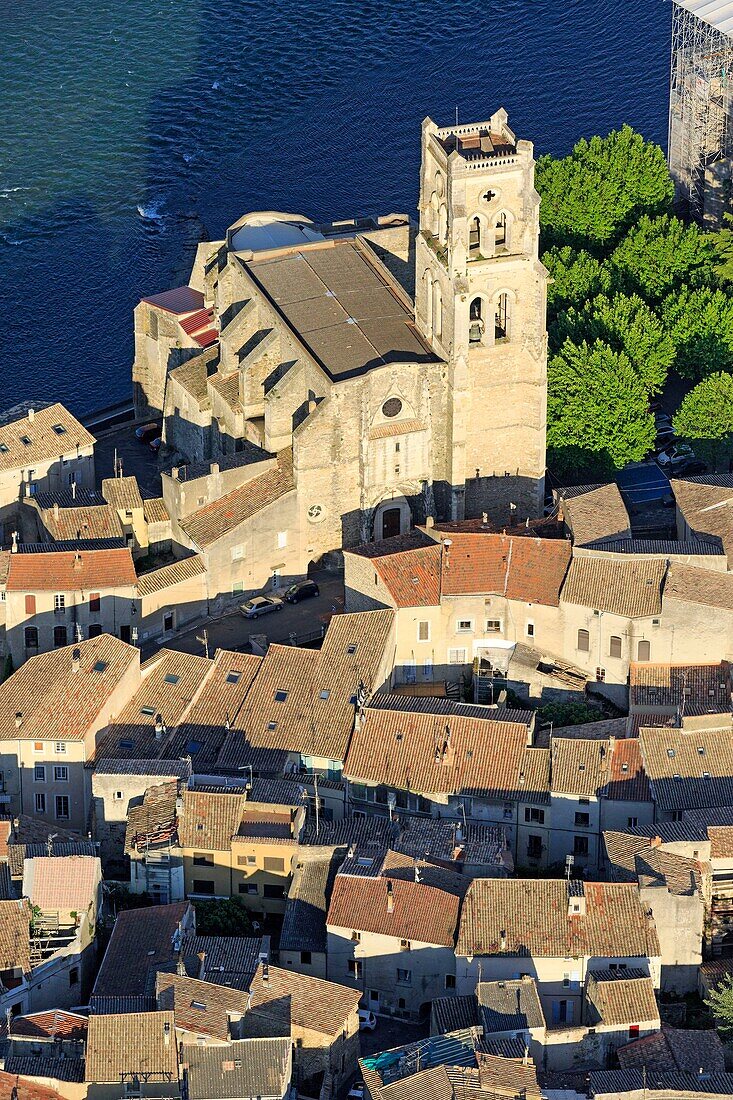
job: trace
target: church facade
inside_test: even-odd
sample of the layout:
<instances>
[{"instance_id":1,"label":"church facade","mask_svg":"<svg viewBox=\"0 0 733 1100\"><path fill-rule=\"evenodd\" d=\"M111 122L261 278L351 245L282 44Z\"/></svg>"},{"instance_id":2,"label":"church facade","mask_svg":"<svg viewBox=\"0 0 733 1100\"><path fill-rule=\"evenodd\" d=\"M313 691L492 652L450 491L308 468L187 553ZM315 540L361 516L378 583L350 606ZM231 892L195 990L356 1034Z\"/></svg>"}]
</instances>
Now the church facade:
<instances>
[{"instance_id":1,"label":"church facade","mask_svg":"<svg viewBox=\"0 0 733 1100\"><path fill-rule=\"evenodd\" d=\"M164 443L177 464L162 477L175 540L205 554L213 595L258 589L267 580L300 575L325 552L403 533L429 518L460 519L487 513L496 522L542 514L545 451L546 385L546 272L539 260L539 207L531 142L517 141L502 110L486 122L439 129L429 118L423 124L418 227L406 215L317 226L301 216L273 213L247 215L228 230L225 241L201 244L189 286L144 299L135 311L134 391L138 415L162 414Z\"/></svg>"}]
</instances>

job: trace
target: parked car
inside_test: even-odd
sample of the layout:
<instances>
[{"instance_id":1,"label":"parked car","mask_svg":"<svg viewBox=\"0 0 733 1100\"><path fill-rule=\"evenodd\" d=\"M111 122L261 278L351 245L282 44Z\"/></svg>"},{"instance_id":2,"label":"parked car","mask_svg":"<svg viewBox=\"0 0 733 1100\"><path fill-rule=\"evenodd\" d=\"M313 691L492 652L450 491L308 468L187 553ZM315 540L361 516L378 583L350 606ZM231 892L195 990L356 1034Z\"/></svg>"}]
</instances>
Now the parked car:
<instances>
[{"instance_id":1,"label":"parked car","mask_svg":"<svg viewBox=\"0 0 733 1100\"><path fill-rule=\"evenodd\" d=\"M358 1009L359 1021L359 1026L360 1030L375 1030L377 1023L377 1018L374 1012L366 1009Z\"/></svg>"},{"instance_id":2,"label":"parked car","mask_svg":"<svg viewBox=\"0 0 733 1100\"><path fill-rule=\"evenodd\" d=\"M143 443L149 442L160 434L161 430L161 425L155 422L150 422L139 426L135 431L135 436L137 440Z\"/></svg>"},{"instance_id":3,"label":"parked car","mask_svg":"<svg viewBox=\"0 0 733 1100\"><path fill-rule=\"evenodd\" d=\"M664 427L672 427L672 418L664 410L660 409L654 412L655 424L658 430L662 429Z\"/></svg>"},{"instance_id":4,"label":"parked car","mask_svg":"<svg viewBox=\"0 0 733 1100\"><path fill-rule=\"evenodd\" d=\"M364 1082L358 1079L351 1087L347 1095L347 1100L363 1100L364 1096Z\"/></svg>"},{"instance_id":5,"label":"parked car","mask_svg":"<svg viewBox=\"0 0 733 1100\"><path fill-rule=\"evenodd\" d=\"M702 460L694 456L673 461L671 464L672 473L676 476L686 475L693 476L707 472L707 464Z\"/></svg>"},{"instance_id":6,"label":"parked car","mask_svg":"<svg viewBox=\"0 0 733 1100\"><path fill-rule=\"evenodd\" d=\"M303 580L295 583L288 588L284 595L284 599L290 603L297 603L305 599L319 596L319 588L315 581L309 580Z\"/></svg>"},{"instance_id":7,"label":"parked car","mask_svg":"<svg viewBox=\"0 0 733 1100\"><path fill-rule=\"evenodd\" d=\"M696 457L690 446L683 443L677 443L663 449L657 456L657 463L664 467L679 463L683 460L688 461L695 459Z\"/></svg>"},{"instance_id":8,"label":"parked car","mask_svg":"<svg viewBox=\"0 0 733 1100\"><path fill-rule=\"evenodd\" d=\"M261 596L255 596L240 605L239 609L242 615L249 619L254 619L274 611L282 611L284 604L282 600L277 597Z\"/></svg>"},{"instance_id":9,"label":"parked car","mask_svg":"<svg viewBox=\"0 0 733 1100\"><path fill-rule=\"evenodd\" d=\"M159 435L148 444L150 449L154 454L158 453L162 444L162 439Z\"/></svg>"}]
</instances>

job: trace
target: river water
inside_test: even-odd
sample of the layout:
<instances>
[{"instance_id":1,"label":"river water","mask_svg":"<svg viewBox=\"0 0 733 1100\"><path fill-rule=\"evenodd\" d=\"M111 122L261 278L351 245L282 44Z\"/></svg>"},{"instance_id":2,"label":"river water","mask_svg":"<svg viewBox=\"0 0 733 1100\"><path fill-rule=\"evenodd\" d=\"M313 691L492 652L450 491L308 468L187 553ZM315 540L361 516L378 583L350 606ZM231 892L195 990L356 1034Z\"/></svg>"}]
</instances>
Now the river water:
<instances>
[{"instance_id":1,"label":"river water","mask_svg":"<svg viewBox=\"0 0 733 1100\"><path fill-rule=\"evenodd\" d=\"M400 210L415 210L421 119L428 113L439 123L483 119L503 104L518 135L533 140L538 152L565 153L577 138L629 123L657 142L666 139L671 4L666 0L319 0L72 0L5 0L0 56L0 409L23 398L59 399L80 414L128 395L133 346L132 310L139 297L185 282L197 240L216 237L248 209L286 209L322 219Z\"/></svg>"}]
</instances>

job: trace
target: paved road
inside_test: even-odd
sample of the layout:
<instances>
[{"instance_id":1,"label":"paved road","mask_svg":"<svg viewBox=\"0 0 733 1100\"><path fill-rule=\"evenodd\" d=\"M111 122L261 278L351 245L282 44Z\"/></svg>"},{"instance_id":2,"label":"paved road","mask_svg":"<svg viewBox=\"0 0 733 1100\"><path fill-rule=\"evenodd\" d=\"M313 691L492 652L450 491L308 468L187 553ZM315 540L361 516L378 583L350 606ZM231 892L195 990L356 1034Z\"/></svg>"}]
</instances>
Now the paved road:
<instances>
[{"instance_id":1,"label":"paved road","mask_svg":"<svg viewBox=\"0 0 733 1100\"><path fill-rule=\"evenodd\" d=\"M319 586L320 592L319 596L294 605L286 604L282 612L274 612L253 621L245 619L236 607L219 618L206 621L164 643L167 648L204 655L204 644L199 640L206 629L210 657L219 648L248 650L250 635L265 634L269 642L290 642L292 635L301 636L313 633L327 626L333 614L344 610L344 587L342 575L321 570L312 574ZM158 644L142 648L145 659L162 646Z\"/></svg>"},{"instance_id":2,"label":"paved road","mask_svg":"<svg viewBox=\"0 0 733 1100\"><path fill-rule=\"evenodd\" d=\"M150 451L149 446L136 440L134 434L134 424L131 422L102 433L95 448L95 465L98 485L100 488L102 479L114 476L114 466L115 452L122 465L122 471L125 476L132 475L137 477L143 497L159 497L162 492L157 457Z\"/></svg>"}]
</instances>

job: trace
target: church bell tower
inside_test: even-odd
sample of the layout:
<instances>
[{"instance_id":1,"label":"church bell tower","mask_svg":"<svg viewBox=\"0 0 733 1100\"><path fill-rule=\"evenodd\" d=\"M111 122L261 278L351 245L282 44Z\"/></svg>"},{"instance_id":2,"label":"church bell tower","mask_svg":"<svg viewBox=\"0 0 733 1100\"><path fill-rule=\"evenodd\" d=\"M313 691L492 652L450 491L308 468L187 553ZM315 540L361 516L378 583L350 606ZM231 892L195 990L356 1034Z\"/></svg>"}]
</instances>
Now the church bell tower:
<instances>
[{"instance_id":1,"label":"church bell tower","mask_svg":"<svg viewBox=\"0 0 733 1100\"><path fill-rule=\"evenodd\" d=\"M416 322L421 332L448 365L451 461L450 518L477 516L485 511L497 522L541 516L544 493L547 361L546 320L546 270L539 260L539 196L534 186L533 143L516 139L501 108L488 121L440 128L429 118L423 122L418 235L416 247L415 298Z\"/></svg>"}]
</instances>

